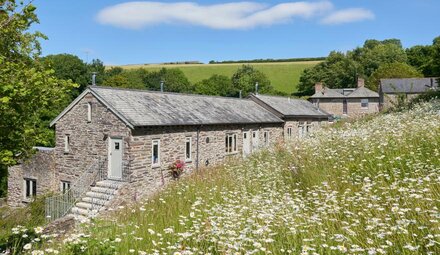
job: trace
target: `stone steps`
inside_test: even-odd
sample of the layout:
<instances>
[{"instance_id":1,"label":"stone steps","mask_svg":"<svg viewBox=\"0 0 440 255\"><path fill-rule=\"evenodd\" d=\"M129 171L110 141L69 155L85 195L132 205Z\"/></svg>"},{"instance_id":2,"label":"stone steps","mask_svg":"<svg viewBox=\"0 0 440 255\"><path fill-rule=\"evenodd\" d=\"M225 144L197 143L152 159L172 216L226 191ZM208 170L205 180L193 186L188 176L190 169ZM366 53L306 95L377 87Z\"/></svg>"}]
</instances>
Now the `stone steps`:
<instances>
[{"instance_id":1,"label":"stone steps","mask_svg":"<svg viewBox=\"0 0 440 255\"><path fill-rule=\"evenodd\" d=\"M76 219L82 222L87 222L87 219L91 218L96 217L100 210L104 208L116 194L118 190L124 183L122 182L110 180L98 181L95 186L90 189L81 200L75 204L71 211L75 218Z\"/></svg>"}]
</instances>

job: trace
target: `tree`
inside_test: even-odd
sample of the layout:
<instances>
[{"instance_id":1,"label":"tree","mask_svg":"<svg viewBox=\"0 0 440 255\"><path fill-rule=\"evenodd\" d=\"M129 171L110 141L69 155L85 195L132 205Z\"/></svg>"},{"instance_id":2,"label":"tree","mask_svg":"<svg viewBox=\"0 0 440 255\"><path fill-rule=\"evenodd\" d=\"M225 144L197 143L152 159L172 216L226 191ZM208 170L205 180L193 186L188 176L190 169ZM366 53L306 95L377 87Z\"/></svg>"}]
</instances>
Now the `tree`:
<instances>
[{"instance_id":1,"label":"tree","mask_svg":"<svg viewBox=\"0 0 440 255\"><path fill-rule=\"evenodd\" d=\"M214 74L210 78L206 79L203 80L197 83L195 87L196 93L205 95L228 96L234 96L235 92L232 86L232 83L230 78L226 76Z\"/></svg>"},{"instance_id":2,"label":"tree","mask_svg":"<svg viewBox=\"0 0 440 255\"><path fill-rule=\"evenodd\" d=\"M91 78L93 73L96 73L96 85L104 85L105 77L105 67L102 61L98 59L94 59L90 62L92 63L87 64L87 73L89 74L88 83L90 85L92 84L91 80L93 79Z\"/></svg>"},{"instance_id":3,"label":"tree","mask_svg":"<svg viewBox=\"0 0 440 255\"><path fill-rule=\"evenodd\" d=\"M374 91L378 91L378 87L380 82L380 79L385 78L404 78L423 77L423 74L421 73L415 68L405 63L393 63L389 64L385 64L381 66L367 79L366 83L366 87Z\"/></svg>"},{"instance_id":4,"label":"tree","mask_svg":"<svg viewBox=\"0 0 440 255\"><path fill-rule=\"evenodd\" d=\"M70 80L80 86L72 93L72 97L76 97L78 95L89 85L90 75L88 72L87 64L83 62L80 58L74 55L70 54L59 54L55 55L49 55L41 59L42 61L55 71L54 75L59 79Z\"/></svg>"},{"instance_id":5,"label":"tree","mask_svg":"<svg viewBox=\"0 0 440 255\"><path fill-rule=\"evenodd\" d=\"M264 94L268 94L274 91L268 79L265 74L260 71L255 69L250 65L244 65L238 69L233 75L231 80L232 80L233 95L238 96L240 89L242 92L242 96L245 97L250 93L255 92L255 86L258 81L258 93Z\"/></svg>"},{"instance_id":6,"label":"tree","mask_svg":"<svg viewBox=\"0 0 440 255\"><path fill-rule=\"evenodd\" d=\"M433 49L432 62L433 63L432 68L432 74L433 76L440 77L440 36L438 37L436 37L433 41L433 46L432 44Z\"/></svg>"},{"instance_id":7,"label":"tree","mask_svg":"<svg viewBox=\"0 0 440 255\"><path fill-rule=\"evenodd\" d=\"M407 59L408 57L408 63L424 74L424 76L428 77L433 76L433 56L434 50L433 46L427 45L417 45L410 48L406 49Z\"/></svg>"},{"instance_id":8,"label":"tree","mask_svg":"<svg viewBox=\"0 0 440 255\"><path fill-rule=\"evenodd\" d=\"M0 43L0 161L1 177L5 178L5 169L14 164L20 159L31 155L33 145L48 145L52 142L48 136L48 127L43 125L44 121L69 98L68 92L74 87L73 83L55 78L54 70L48 70L39 57L41 53L39 39L46 39L44 35L39 32L29 32L30 25L38 22L34 6L18 4L13 1L1 1L0 6Z\"/></svg>"},{"instance_id":9,"label":"tree","mask_svg":"<svg viewBox=\"0 0 440 255\"><path fill-rule=\"evenodd\" d=\"M194 91L194 87L190 83L186 76L180 69L176 68L163 68L158 71L148 73L145 78L144 82L147 88L151 90L160 90L160 85L162 80L164 83L164 90L168 92L178 92L189 93Z\"/></svg>"}]
</instances>

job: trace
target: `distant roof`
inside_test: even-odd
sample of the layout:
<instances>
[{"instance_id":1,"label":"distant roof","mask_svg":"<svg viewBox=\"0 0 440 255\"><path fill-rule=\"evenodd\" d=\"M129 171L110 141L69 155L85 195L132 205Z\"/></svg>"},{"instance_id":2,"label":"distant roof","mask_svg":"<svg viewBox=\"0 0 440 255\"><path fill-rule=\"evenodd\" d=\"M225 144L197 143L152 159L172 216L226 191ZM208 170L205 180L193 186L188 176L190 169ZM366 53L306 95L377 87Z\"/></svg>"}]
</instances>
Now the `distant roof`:
<instances>
[{"instance_id":1,"label":"distant roof","mask_svg":"<svg viewBox=\"0 0 440 255\"><path fill-rule=\"evenodd\" d=\"M234 124L238 124L283 123L281 119L249 99L244 99L221 97L196 95L149 91L96 86L90 86L83 94L91 92L99 100L104 104L130 127L151 126L190 125ZM52 125L80 100L81 95L50 124Z\"/></svg>"},{"instance_id":2,"label":"distant roof","mask_svg":"<svg viewBox=\"0 0 440 255\"><path fill-rule=\"evenodd\" d=\"M433 88L438 88L439 86L437 78L396 78L394 79L381 79L380 82L381 88L384 93L392 94L395 93L422 93L427 91Z\"/></svg>"},{"instance_id":3,"label":"distant roof","mask_svg":"<svg viewBox=\"0 0 440 255\"><path fill-rule=\"evenodd\" d=\"M255 97L268 106L272 108L282 115L281 117L302 117L323 118L327 118L331 116L324 111L320 110L307 100L299 99L294 99L286 97L275 96L261 95L260 94L256 95L251 94L251 98Z\"/></svg>"},{"instance_id":4,"label":"distant roof","mask_svg":"<svg viewBox=\"0 0 440 255\"><path fill-rule=\"evenodd\" d=\"M331 89L326 87L325 87L324 87L322 91L316 93L309 98L372 98L379 97L378 93L369 89L365 87L355 88Z\"/></svg>"}]
</instances>

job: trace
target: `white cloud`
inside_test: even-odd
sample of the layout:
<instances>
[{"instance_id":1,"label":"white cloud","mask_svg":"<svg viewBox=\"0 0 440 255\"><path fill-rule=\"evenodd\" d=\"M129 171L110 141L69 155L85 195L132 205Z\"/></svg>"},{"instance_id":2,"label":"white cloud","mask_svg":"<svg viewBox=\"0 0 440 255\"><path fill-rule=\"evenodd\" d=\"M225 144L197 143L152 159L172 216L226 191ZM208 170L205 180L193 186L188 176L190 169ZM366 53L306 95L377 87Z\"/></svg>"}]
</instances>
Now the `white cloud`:
<instances>
[{"instance_id":1,"label":"white cloud","mask_svg":"<svg viewBox=\"0 0 440 255\"><path fill-rule=\"evenodd\" d=\"M356 22L366 20L371 20L375 18L375 15L369 10L361 8L351 8L333 12L328 16L323 19L322 18L322 23L325 24L332 25L339 24Z\"/></svg>"},{"instance_id":2,"label":"white cloud","mask_svg":"<svg viewBox=\"0 0 440 255\"><path fill-rule=\"evenodd\" d=\"M333 6L330 1L322 1L320 2L290 2L269 6L253 2L239 2L210 5L200 5L196 3L188 2L171 3L151 2L128 2L108 7L100 11L97 16L97 20L101 23L131 29L139 29L148 26L160 24L188 24L217 29L247 29L259 26L268 26L274 24L289 22L294 18L310 18L318 15L322 15L332 10Z\"/></svg>"}]
</instances>

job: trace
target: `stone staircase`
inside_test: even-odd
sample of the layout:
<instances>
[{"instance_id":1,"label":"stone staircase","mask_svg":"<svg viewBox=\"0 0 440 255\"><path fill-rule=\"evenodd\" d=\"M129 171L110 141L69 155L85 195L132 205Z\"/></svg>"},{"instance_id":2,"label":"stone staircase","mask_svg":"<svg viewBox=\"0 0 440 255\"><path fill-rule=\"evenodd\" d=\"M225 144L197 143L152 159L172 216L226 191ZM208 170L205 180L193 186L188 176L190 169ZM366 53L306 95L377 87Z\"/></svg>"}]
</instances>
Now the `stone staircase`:
<instances>
[{"instance_id":1,"label":"stone staircase","mask_svg":"<svg viewBox=\"0 0 440 255\"><path fill-rule=\"evenodd\" d=\"M91 218L96 217L101 210L105 208L113 198L116 194L118 190L125 182L110 180L104 180L102 181L96 182L95 186L91 188L88 192L86 192L84 197L78 202L75 205L71 210L71 214L78 220L82 221L86 221Z\"/></svg>"}]
</instances>

